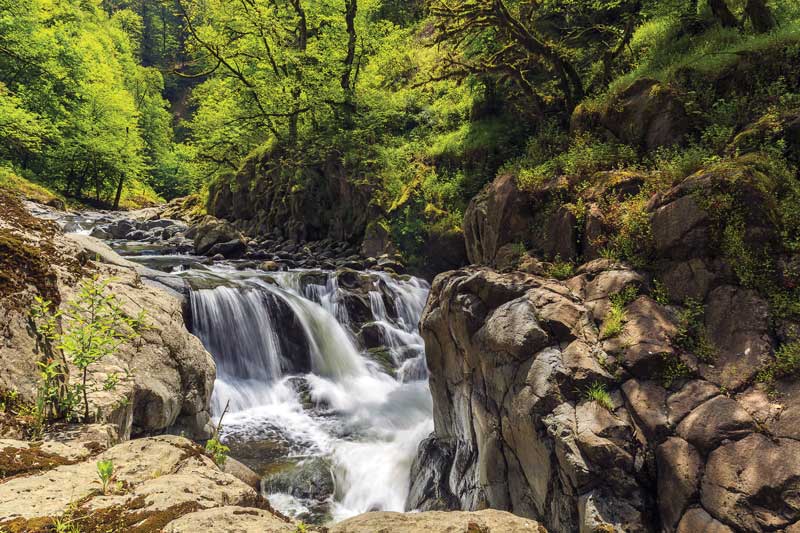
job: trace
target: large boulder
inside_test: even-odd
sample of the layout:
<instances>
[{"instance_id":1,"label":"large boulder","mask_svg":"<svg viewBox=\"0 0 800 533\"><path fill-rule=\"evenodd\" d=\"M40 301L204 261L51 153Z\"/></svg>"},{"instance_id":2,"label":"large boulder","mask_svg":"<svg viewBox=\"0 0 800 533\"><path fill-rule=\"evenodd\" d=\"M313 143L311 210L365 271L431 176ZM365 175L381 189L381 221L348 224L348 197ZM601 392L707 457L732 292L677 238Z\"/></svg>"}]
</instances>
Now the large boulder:
<instances>
[{"instance_id":1,"label":"large boulder","mask_svg":"<svg viewBox=\"0 0 800 533\"><path fill-rule=\"evenodd\" d=\"M246 247L244 239L241 233L230 223L216 219L208 218L202 223L192 228L190 235L193 236L195 243L195 253L198 255L207 255L212 256L220 253L224 255L227 253L226 257L236 257L241 255Z\"/></svg>"},{"instance_id":2,"label":"large boulder","mask_svg":"<svg viewBox=\"0 0 800 533\"><path fill-rule=\"evenodd\" d=\"M467 257L472 264L492 264L500 248L509 243L524 242L527 238L534 219L534 215L529 197L518 188L515 177L509 174L504 174L488 185L471 201L465 213L464 228Z\"/></svg>"}]
</instances>

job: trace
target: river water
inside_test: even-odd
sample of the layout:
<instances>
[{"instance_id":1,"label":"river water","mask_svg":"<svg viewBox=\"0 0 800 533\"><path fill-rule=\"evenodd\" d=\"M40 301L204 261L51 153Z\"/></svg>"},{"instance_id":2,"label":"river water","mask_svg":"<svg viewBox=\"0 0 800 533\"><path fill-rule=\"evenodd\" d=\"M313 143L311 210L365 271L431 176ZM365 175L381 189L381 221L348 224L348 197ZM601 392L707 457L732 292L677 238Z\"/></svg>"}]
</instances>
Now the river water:
<instances>
[{"instance_id":1,"label":"river water","mask_svg":"<svg viewBox=\"0 0 800 533\"><path fill-rule=\"evenodd\" d=\"M359 331L365 324L364 315L352 321L346 302L355 292L341 288L336 272L294 271L267 274L242 262L227 261L204 266L201 258L183 255L162 255L160 247L122 241L109 242L120 254L150 267L185 278L190 288L190 326L216 360L218 374L212 400L212 413L217 418L226 410L222 423L222 439L231 449L231 456L245 463L265 478L261 489L279 511L311 523L325 523L376 510L403 511L409 485L409 472L419 442L433 430L431 396L428 388L423 343L417 327L430 288L425 281L411 277L394 277L378 271L358 275L358 295L368 303L368 325L381 345L368 350ZM87 233L99 215L83 214L60 221L70 230Z\"/></svg>"}]
</instances>

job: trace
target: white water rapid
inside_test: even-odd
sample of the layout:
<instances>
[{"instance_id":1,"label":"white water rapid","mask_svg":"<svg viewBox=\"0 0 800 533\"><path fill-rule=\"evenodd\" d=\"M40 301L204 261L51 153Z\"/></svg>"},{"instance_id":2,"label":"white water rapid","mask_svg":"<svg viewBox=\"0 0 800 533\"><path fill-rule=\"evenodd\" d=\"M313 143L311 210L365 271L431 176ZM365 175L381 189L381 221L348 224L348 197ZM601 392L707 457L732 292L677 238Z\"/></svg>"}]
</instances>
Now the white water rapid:
<instances>
[{"instance_id":1,"label":"white water rapid","mask_svg":"<svg viewBox=\"0 0 800 533\"><path fill-rule=\"evenodd\" d=\"M288 514L318 521L337 520L373 510L403 511L409 485L409 470L420 441L432 431L432 409L422 343L417 327L428 291L427 283L412 277L404 282L379 272L362 275L359 295L369 313L369 324L381 340L379 349L365 350L357 334L360 326L350 318L346 301L355 292L341 289L334 273L308 272L263 273L222 266L186 277L195 288L191 294L192 327L217 361L218 375L212 402L216 417L229 405L223 421L223 437L232 446L234 458L239 452L268 475L275 470L271 463L300 468L310 459L322 458L333 476L333 490L321 504L293 491L267 494L275 507Z\"/></svg>"}]
</instances>

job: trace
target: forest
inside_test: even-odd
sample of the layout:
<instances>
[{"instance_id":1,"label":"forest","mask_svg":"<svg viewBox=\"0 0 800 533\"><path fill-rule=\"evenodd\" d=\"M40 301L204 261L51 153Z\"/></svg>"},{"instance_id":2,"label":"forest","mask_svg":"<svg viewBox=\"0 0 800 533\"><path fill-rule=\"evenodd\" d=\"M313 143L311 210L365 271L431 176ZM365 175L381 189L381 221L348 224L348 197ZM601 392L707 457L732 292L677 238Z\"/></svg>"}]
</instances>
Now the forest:
<instances>
[{"instance_id":1,"label":"forest","mask_svg":"<svg viewBox=\"0 0 800 533\"><path fill-rule=\"evenodd\" d=\"M176 0L3 0L0 9L0 163L4 180L27 180L68 198L110 207L148 205L191 193L207 194L209 184L238 171L253 153L271 152L298 189L306 186L304 170L334 157L345 168L348 181L369 188L370 203L378 208L397 241L413 254L431 228L458 228L467 201L499 172L516 167L523 182L557 169L572 173L612 167L675 167L721 156L721 146L743 121L738 115L759 113L744 96L706 105L702 80L692 80L681 89L694 103L697 122L690 150L680 153L643 151L641 146L586 134L570 136L570 119L576 109L600 107L636 78L677 79L687 66L709 79L743 51L763 49L781 42L796 43L800 6L789 0L681 0L525 1L273 0L208 1ZM777 96L760 100L773 108L789 106L796 93L781 94L780 79L757 89Z\"/></svg>"}]
</instances>

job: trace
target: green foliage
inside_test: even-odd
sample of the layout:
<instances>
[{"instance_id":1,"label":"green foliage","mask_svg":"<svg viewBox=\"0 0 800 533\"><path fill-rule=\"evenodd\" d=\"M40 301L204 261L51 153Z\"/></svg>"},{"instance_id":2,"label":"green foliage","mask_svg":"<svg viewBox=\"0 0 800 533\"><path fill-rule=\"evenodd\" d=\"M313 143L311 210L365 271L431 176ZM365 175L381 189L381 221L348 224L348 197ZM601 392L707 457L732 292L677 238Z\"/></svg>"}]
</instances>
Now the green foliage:
<instances>
[{"instance_id":1,"label":"green foliage","mask_svg":"<svg viewBox=\"0 0 800 533\"><path fill-rule=\"evenodd\" d=\"M717 353L716 349L709 339L707 333L705 323L705 309L702 303L690 298L685 301L683 308L678 314L678 330L674 340L678 347L694 355L701 361L707 363L712 363L716 357Z\"/></svg>"},{"instance_id":2,"label":"green foliage","mask_svg":"<svg viewBox=\"0 0 800 533\"><path fill-rule=\"evenodd\" d=\"M691 375L691 370L679 356L673 355L664 356L664 359L661 371L661 378L663 386L668 389L672 387L675 382L685 379Z\"/></svg>"},{"instance_id":3,"label":"green foliage","mask_svg":"<svg viewBox=\"0 0 800 533\"><path fill-rule=\"evenodd\" d=\"M757 381L771 385L775 380L785 378L796 375L800 369L800 342L794 341L783 345L776 350L774 360L764 365L755 378Z\"/></svg>"},{"instance_id":4,"label":"green foliage","mask_svg":"<svg viewBox=\"0 0 800 533\"><path fill-rule=\"evenodd\" d=\"M112 375L102 384L95 383L89 372L91 366L117 351L119 347L138 338L141 332L146 326L146 317L143 309L135 318L125 314L117 297L107 290L111 281L94 276L81 283L79 293L60 310L53 310L50 302L38 299L31 310L31 316L41 341L50 357L40 365L42 379L37 407L43 419L75 416L77 404L82 403L83 411L79 416L85 421L91 420L88 397L90 392L101 389L114 390L118 378ZM66 362L74 366L79 374L79 382L70 385ZM55 355L57 351L61 356L61 360L57 362ZM56 324L61 320L61 332Z\"/></svg>"},{"instance_id":5,"label":"green foliage","mask_svg":"<svg viewBox=\"0 0 800 533\"><path fill-rule=\"evenodd\" d=\"M560 257L556 257L553 263L550 264L547 270L548 275L559 280L565 280L573 276L575 271L575 267L574 263L561 261Z\"/></svg>"},{"instance_id":6,"label":"green foliage","mask_svg":"<svg viewBox=\"0 0 800 533\"><path fill-rule=\"evenodd\" d=\"M583 397L585 401L595 402L600 406L610 411L613 411L613 401L604 383L597 381L584 390Z\"/></svg>"},{"instance_id":7,"label":"green foliage","mask_svg":"<svg viewBox=\"0 0 800 533\"><path fill-rule=\"evenodd\" d=\"M539 136L552 134L552 125L529 142L527 153L506 167L506 171L515 172L520 187L527 190L535 190L547 181L563 175L589 178L598 171L618 169L637 161L639 156L632 147L622 144L597 140L589 134L580 134L571 139L565 150L563 142L542 140Z\"/></svg>"},{"instance_id":8,"label":"green foliage","mask_svg":"<svg viewBox=\"0 0 800 533\"><path fill-rule=\"evenodd\" d=\"M113 476L114 468L113 461L109 460L102 460L97 462L97 471L99 476L102 483L102 490L104 495L108 495L108 490L109 484Z\"/></svg>"},{"instance_id":9,"label":"green foliage","mask_svg":"<svg viewBox=\"0 0 800 533\"><path fill-rule=\"evenodd\" d=\"M652 288L651 293L652 298L658 303L662 305L667 305L670 303L670 299L669 292L667 288L664 283L657 279L654 279Z\"/></svg>"},{"instance_id":10,"label":"green foliage","mask_svg":"<svg viewBox=\"0 0 800 533\"><path fill-rule=\"evenodd\" d=\"M224 466L227 459L230 448L222 443L217 436L208 440L205 447L206 451L218 466Z\"/></svg>"},{"instance_id":11,"label":"green foliage","mask_svg":"<svg viewBox=\"0 0 800 533\"><path fill-rule=\"evenodd\" d=\"M610 297L610 306L602 326L600 334L603 339L613 338L621 334L624 330L624 325L627 320L627 316L625 308L638 297L639 290L637 286L633 285L629 285L623 289Z\"/></svg>"}]
</instances>

